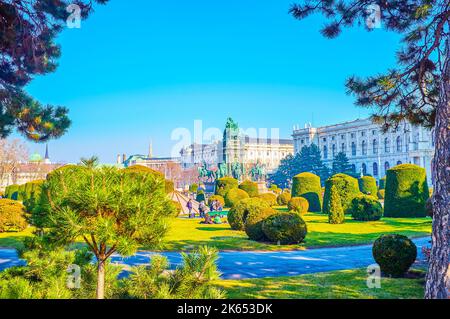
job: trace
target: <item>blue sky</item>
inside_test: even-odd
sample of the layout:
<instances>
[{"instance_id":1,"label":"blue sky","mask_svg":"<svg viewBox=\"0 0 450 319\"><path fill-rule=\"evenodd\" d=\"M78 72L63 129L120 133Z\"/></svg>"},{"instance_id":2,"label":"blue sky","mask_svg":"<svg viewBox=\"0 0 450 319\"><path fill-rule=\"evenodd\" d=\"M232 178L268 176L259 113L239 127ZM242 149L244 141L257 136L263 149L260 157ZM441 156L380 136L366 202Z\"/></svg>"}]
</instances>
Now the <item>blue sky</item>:
<instances>
[{"instance_id":1,"label":"blue sky","mask_svg":"<svg viewBox=\"0 0 450 319\"><path fill-rule=\"evenodd\" d=\"M135 154L147 152L149 141L153 140L155 156L168 156L175 141L171 141L171 132L181 126L193 131L193 120L202 119L204 127L223 127L227 117L231 116L243 127L280 128L281 137L290 137L293 125L314 121L315 125L330 124L366 116L368 111L354 107L352 97L346 95L344 84L347 77L353 74L364 76L383 72L395 65L395 53L398 43L398 37L381 29L368 33L361 28L349 30L336 40L326 40L318 32L324 21L319 15L297 22L287 13L292 0L231 0L227 1L207 0L177 1L155 0L112 0L108 5L99 7L87 21L82 21L82 29L67 29L57 38L63 49L59 69L53 74L37 78L26 89L43 103L68 106L73 124L67 134L58 140L50 142L50 152L53 160L72 162L83 156L99 155L103 162L114 162L117 153ZM45 145L29 144L30 151L43 152Z\"/></svg>"}]
</instances>

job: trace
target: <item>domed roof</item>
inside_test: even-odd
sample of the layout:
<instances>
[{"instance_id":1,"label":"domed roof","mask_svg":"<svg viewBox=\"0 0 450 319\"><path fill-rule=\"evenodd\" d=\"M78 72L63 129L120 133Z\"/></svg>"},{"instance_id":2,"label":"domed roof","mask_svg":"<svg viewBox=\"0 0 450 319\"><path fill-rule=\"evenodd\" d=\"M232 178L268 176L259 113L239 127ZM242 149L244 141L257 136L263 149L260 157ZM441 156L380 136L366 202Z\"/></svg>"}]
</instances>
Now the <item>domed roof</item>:
<instances>
[{"instance_id":1,"label":"domed roof","mask_svg":"<svg viewBox=\"0 0 450 319\"><path fill-rule=\"evenodd\" d=\"M41 155L37 153L34 153L30 156L29 161L32 162L38 162L42 161L42 157Z\"/></svg>"}]
</instances>

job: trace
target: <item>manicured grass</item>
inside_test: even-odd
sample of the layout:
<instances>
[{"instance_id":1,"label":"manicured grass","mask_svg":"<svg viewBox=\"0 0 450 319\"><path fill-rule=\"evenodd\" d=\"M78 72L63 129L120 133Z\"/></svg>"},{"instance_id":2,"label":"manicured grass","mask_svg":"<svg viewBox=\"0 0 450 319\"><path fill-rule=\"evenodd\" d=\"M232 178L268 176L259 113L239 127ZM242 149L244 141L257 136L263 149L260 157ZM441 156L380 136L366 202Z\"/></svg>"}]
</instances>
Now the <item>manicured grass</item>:
<instances>
[{"instance_id":1,"label":"manicured grass","mask_svg":"<svg viewBox=\"0 0 450 319\"><path fill-rule=\"evenodd\" d=\"M14 248L18 249L24 246L22 245L23 240L27 237L33 236L32 231L33 233L33 228L29 228L22 232L14 232L0 233L0 248Z\"/></svg>"},{"instance_id":2,"label":"manicured grass","mask_svg":"<svg viewBox=\"0 0 450 319\"><path fill-rule=\"evenodd\" d=\"M163 246L163 250L188 250L200 245L208 245L221 250L286 250L312 248L356 245L373 243L379 236L389 233L397 233L412 237L428 236L431 232L432 223L430 218L409 219L405 218L400 219L386 218L376 222L357 222L348 217L346 223L341 225L332 225L328 223L328 216L310 213L304 216L309 232L304 243L300 245L282 246L256 242L249 240L244 232L231 230L228 224L216 225L201 225L199 219L192 219L180 218L173 221L171 228Z\"/></svg>"},{"instance_id":3,"label":"manicured grass","mask_svg":"<svg viewBox=\"0 0 450 319\"><path fill-rule=\"evenodd\" d=\"M270 278L241 280L226 280L220 281L217 285L226 291L228 298L233 299L423 299L424 293L424 272L417 272L414 279L405 278L399 279L382 278L381 285L381 289L369 289L367 286L367 276L365 268L356 270L341 271L291 277Z\"/></svg>"}]
</instances>

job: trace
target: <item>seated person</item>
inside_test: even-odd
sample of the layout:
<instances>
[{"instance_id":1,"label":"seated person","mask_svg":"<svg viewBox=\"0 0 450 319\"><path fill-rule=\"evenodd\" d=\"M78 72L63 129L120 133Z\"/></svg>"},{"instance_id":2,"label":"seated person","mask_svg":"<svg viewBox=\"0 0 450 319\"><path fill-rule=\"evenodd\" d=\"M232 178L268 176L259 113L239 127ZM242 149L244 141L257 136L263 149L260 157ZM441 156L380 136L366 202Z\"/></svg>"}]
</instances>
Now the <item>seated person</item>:
<instances>
[{"instance_id":1,"label":"seated person","mask_svg":"<svg viewBox=\"0 0 450 319\"><path fill-rule=\"evenodd\" d=\"M214 224L214 222L209 213L206 213L205 216L205 220L200 223L202 224Z\"/></svg>"},{"instance_id":2,"label":"seated person","mask_svg":"<svg viewBox=\"0 0 450 319\"><path fill-rule=\"evenodd\" d=\"M214 224L222 224L222 221L220 216L218 215L217 214L214 218Z\"/></svg>"}]
</instances>

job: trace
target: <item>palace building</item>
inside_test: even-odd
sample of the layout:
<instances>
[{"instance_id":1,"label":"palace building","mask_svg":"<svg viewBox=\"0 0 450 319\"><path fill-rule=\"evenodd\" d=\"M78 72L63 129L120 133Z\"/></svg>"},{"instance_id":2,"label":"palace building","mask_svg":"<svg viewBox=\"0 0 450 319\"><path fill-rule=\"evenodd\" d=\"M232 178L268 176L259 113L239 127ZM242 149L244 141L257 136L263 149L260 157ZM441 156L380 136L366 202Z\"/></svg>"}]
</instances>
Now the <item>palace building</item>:
<instances>
[{"instance_id":1,"label":"palace building","mask_svg":"<svg viewBox=\"0 0 450 319\"><path fill-rule=\"evenodd\" d=\"M426 168L429 181L431 183L431 171L434 148L432 131L423 127L404 123L395 130L385 133L369 119L359 119L353 121L320 127L313 127L308 123L304 128L294 127L293 134L295 153L299 153L303 147L314 143L320 148L324 162L330 167L335 156L340 152L344 152L348 158L355 171L367 175L371 175L378 179L384 177L388 169L397 165L405 163L411 163Z\"/></svg>"}]
</instances>

